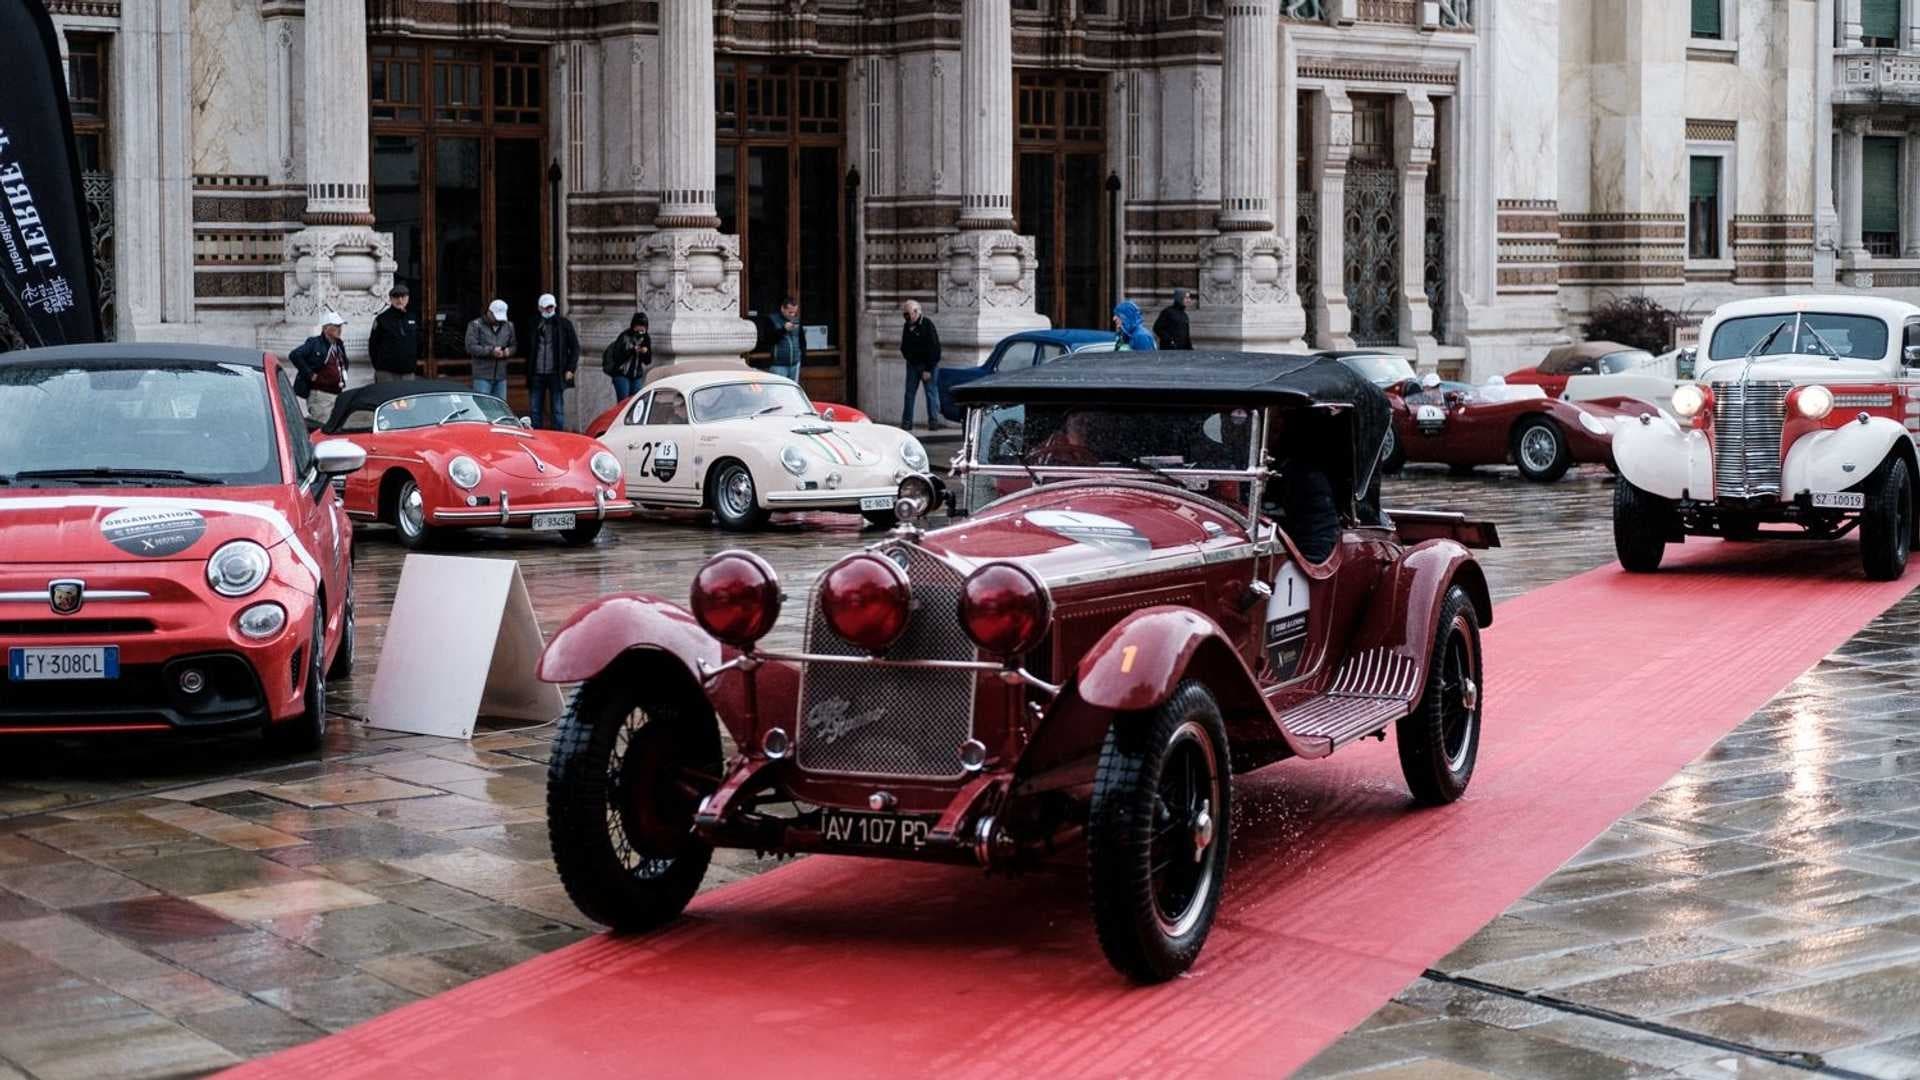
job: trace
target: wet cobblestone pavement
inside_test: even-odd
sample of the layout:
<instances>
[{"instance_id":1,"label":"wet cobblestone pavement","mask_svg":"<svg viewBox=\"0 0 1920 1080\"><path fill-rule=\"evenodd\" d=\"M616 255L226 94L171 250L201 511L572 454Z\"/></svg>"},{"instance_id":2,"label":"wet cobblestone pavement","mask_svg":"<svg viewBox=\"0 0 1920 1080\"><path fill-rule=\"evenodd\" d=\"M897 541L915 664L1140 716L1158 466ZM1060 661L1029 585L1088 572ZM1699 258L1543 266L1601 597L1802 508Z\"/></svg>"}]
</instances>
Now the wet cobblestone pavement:
<instances>
[{"instance_id":1,"label":"wet cobblestone pavement","mask_svg":"<svg viewBox=\"0 0 1920 1080\"><path fill-rule=\"evenodd\" d=\"M252 737L12 743L0 765L0 1078L190 1075L301 1043L568 943L593 930L561 892L546 850L543 788L551 728L486 725L469 744L371 730L361 725L403 552L383 531L371 531L359 547L360 670L330 687L336 719L324 753L297 761L271 758ZM1759 1051L1821 1053L1830 1064L1874 1077L1920 1074L1920 628L1920 598L1913 595L1796 683L1535 891L1309 1067L1311 1075L1421 1076L1760 1075L1785 1067ZM866 538L853 518L797 517L744 541L691 516L618 524L586 551L512 534L483 534L449 553L519 559L541 623L549 632L589 598L630 588L680 599L695 568L715 550L747 545L777 566L792 598L773 642L797 646L804 588L816 573ZM1505 546L1483 558L1497 600L1610 561L1610 478L1594 468L1541 488L1502 468L1462 479L1418 468L1387 483L1387 505L1464 511L1497 520ZM705 883L708 889L765 869L771 862L723 851Z\"/></svg>"}]
</instances>

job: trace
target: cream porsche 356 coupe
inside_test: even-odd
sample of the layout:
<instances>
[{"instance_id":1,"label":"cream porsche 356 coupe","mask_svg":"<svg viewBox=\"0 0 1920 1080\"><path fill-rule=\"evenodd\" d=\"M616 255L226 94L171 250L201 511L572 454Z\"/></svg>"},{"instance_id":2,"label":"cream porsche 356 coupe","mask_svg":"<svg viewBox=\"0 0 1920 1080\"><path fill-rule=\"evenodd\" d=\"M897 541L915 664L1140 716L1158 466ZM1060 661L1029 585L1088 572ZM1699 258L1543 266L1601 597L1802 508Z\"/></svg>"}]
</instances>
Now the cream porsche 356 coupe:
<instances>
[{"instance_id":1,"label":"cream porsche 356 coupe","mask_svg":"<svg viewBox=\"0 0 1920 1080\"><path fill-rule=\"evenodd\" d=\"M900 428L868 422L847 423L822 420L800 385L737 361L715 360L665 365L650 372L641 391L619 415L601 439L624 464L630 498L645 507L707 509L725 529L757 529L774 511L822 510L858 513L875 525L892 526L897 486L907 475L927 473L930 461L918 440Z\"/></svg>"}]
</instances>

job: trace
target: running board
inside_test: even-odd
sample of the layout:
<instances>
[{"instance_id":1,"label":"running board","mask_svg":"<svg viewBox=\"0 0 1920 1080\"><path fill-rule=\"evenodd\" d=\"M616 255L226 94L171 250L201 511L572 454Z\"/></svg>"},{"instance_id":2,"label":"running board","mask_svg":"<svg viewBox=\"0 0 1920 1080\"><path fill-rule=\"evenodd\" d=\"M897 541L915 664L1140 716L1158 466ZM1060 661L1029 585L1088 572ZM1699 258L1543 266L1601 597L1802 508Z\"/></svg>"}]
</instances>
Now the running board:
<instances>
[{"instance_id":1,"label":"running board","mask_svg":"<svg viewBox=\"0 0 1920 1080\"><path fill-rule=\"evenodd\" d=\"M1418 689L1415 663L1391 649L1375 648L1354 655L1340 668L1329 691L1279 716L1280 723L1295 739L1324 741L1326 754L1349 742L1382 730L1408 713Z\"/></svg>"}]
</instances>

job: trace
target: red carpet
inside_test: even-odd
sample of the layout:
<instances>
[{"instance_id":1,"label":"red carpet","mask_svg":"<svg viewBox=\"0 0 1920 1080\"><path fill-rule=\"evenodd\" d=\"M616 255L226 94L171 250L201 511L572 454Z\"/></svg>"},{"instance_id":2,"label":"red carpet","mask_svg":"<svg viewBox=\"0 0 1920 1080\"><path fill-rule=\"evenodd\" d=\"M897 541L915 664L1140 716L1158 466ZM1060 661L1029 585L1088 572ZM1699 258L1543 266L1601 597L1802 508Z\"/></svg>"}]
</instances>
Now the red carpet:
<instances>
[{"instance_id":1,"label":"red carpet","mask_svg":"<svg viewBox=\"0 0 1920 1080\"><path fill-rule=\"evenodd\" d=\"M1411 810L1390 745L1357 744L1322 762L1286 762L1239 782L1234 863L1221 920L1192 976L1155 989L1134 989L1109 971L1092 937L1077 867L1005 880L966 870L817 857L704 896L674 929L640 939L596 938L227 1075L272 1077L713 1076L717 1075L1047 1077L1283 1076L1360 1021L1919 581L1920 566L1899 583L1861 581L1857 545L1693 543L1658 576L1627 576L1611 565L1503 603L1487 639L1487 710L1477 777L1462 803L1438 810Z\"/></svg>"}]
</instances>

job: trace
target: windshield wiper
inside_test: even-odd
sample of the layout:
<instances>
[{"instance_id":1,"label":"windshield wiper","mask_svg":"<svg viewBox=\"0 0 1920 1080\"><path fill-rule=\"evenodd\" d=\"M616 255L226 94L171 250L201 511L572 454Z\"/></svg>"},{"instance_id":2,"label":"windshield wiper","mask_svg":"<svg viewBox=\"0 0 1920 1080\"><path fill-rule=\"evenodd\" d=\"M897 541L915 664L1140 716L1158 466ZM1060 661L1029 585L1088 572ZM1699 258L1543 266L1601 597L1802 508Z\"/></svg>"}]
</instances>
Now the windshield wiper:
<instances>
[{"instance_id":1,"label":"windshield wiper","mask_svg":"<svg viewBox=\"0 0 1920 1080\"><path fill-rule=\"evenodd\" d=\"M124 482L147 480L173 481L184 484L223 485L227 483L226 479L174 469L95 466L82 468L23 470L12 474L10 480L26 480L31 479Z\"/></svg>"},{"instance_id":2,"label":"windshield wiper","mask_svg":"<svg viewBox=\"0 0 1920 1080\"><path fill-rule=\"evenodd\" d=\"M469 410L465 406L461 406L443 417L435 426L442 426L458 417Z\"/></svg>"},{"instance_id":3,"label":"windshield wiper","mask_svg":"<svg viewBox=\"0 0 1920 1080\"><path fill-rule=\"evenodd\" d=\"M1830 358L1837 360L1842 358L1840 353L1817 329L1803 319L1801 323L1802 328L1812 335L1816 342L1825 349Z\"/></svg>"},{"instance_id":4,"label":"windshield wiper","mask_svg":"<svg viewBox=\"0 0 1920 1080\"><path fill-rule=\"evenodd\" d=\"M779 411L785 407L783 403L772 403L756 411L752 415L756 417Z\"/></svg>"},{"instance_id":5,"label":"windshield wiper","mask_svg":"<svg viewBox=\"0 0 1920 1080\"><path fill-rule=\"evenodd\" d=\"M1176 486L1187 487L1186 482L1160 467L1148 463L1136 456L1118 459L1118 464L1149 473Z\"/></svg>"}]
</instances>

